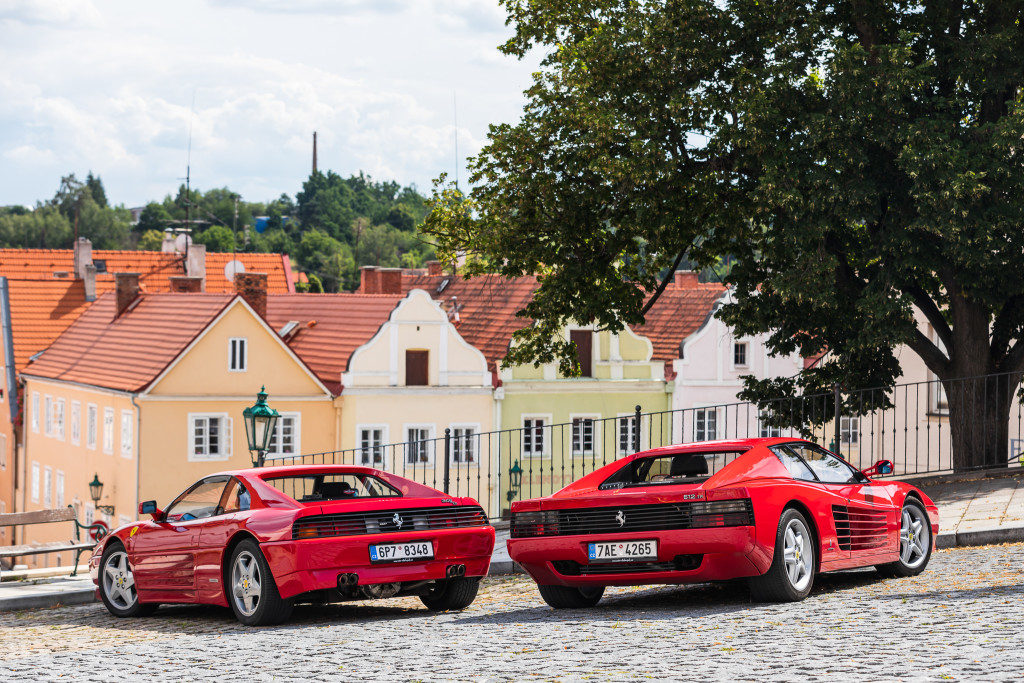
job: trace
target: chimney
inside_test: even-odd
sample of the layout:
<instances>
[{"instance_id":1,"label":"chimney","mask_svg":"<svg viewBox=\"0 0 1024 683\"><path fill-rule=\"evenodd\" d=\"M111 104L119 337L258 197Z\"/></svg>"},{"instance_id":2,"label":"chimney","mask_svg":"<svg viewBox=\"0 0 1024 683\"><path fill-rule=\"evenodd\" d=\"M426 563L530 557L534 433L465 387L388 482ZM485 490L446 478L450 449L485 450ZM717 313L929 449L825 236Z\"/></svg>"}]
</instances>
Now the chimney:
<instances>
[{"instance_id":1,"label":"chimney","mask_svg":"<svg viewBox=\"0 0 1024 683\"><path fill-rule=\"evenodd\" d=\"M96 300L96 267L91 261L84 266L84 275L83 279L85 299L88 303Z\"/></svg>"},{"instance_id":2,"label":"chimney","mask_svg":"<svg viewBox=\"0 0 1024 683\"><path fill-rule=\"evenodd\" d=\"M193 276L201 278L203 285L201 291L205 291L206 269L206 245L193 243L188 246L186 265L186 275Z\"/></svg>"},{"instance_id":3,"label":"chimney","mask_svg":"<svg viewBox=\"0 0 1024 683\"><path fill-rule=\"evenodd\" d=\"M402 294L402 268L383 268L379 270L380 293L385 294Z\"/></svg>"},{"instance_id":4,"label":"chimney","mask_svg":"<svg viewBox=\"0 0 1024 683\"><path fill-rule=\"evenodd\" d=\"M678 270L674 272L675 286L681 289L692 289L698 286L699 273L694 271Z\"/></svg>"},{"instance_id":5,"label":"chimney","mask_svg":"<svg viewBox=\"0 0 1024 683\"><path fill-rule=\"evenodd\" d=\"M121 316L139 296L139 273L115 273L115 279L116 301L116 313L115 318Z\"/></svg>"},{"instance_id":6,"label":"chimney","mask_svg":"<svg viewBox=\"0 0 1024 683\"><path fill-rule=\"evenodd\" d=\"M236 291L260 316L265 318L267 313L267 281L268 277L266 273L240 272L235 274L234 281Z\"/></svg>"},{"instance_id":7,"label":"chimney","mask_svg":"<svg viewBox=\"0 0 1024 683\"><path fill-rule=\"evenodd\" d=\"M380 280L380 274L376 266L364 266L360 268L361 274L361 280L360 293L365 294L377 294L381 293Z\"/></svg>"},{"instance_id":8,"label":"chimney","mask_svg":"<svg viewBox=\"0 0 1024 683\"><path fill-rule=\"evenodd\" d=\"M86 275L86 265L93 265L92 254L92 245L90 240L84 237L80 237L74 246L74 275L75 279L85 279Z\"/></svg>"},{"instance_id":9,"label":"chimney","mask_svg":"<svg viewBox=\"0 0 1024 683\"><path fill-rule=\"evenodd\" d=\"M170 291L174 293L198 293L203 291L203 278L195 276L170 276Z\"/></svg>"},{"instance_id":10,"label":"chimney","mask_svg":"<svg viewBox=\"0 0 1024 683\"><path fill-rule=\"evenodd\" d=\"M429 276L439 276L443 275L443 271L441 262L436 260L433 260L425 262L427 267Z\"/></svg>"},{"instance_id":11,"label":"chimney","mask_svg":"<svg viewBox=\"0 0 1024 683\"><path fill-rule=\"evenodd\" d=\"M177 247L174 235L170 228L164 231L163 239L161 245L161 253L166 253L173 254L177 253Z\"/></svg>"}]
</instances>

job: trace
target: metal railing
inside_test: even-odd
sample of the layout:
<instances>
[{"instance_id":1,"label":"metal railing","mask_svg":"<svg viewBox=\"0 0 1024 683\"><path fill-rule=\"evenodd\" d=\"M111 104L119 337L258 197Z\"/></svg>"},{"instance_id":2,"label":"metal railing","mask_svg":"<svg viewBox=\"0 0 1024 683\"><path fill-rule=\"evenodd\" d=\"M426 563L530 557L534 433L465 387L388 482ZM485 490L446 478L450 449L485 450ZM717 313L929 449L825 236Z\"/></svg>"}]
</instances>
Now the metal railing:
<instances>
[{"instance_id":1,"label":"metal railing","mask_svg":"<svg viewBox=\"0 0 1024 683\"><path fill-rule=\"evenodd\" d=\"M503 515L512 501L548 495L619 458L640 450L696 441L780 436L808 438L839 454L861 469L885 458L895 463L895 476L1022 464L1022 406L1017 394L1021 375L1004 374L954 380L907 383L888 390L879 388L844 392L840 386L830 393L756 403L739 402L644 413L639 405L631 415L602 418L579 418L555 425L536 418L524 418L523 427L486 432L446 428L443 437L387 444L366 441L356 448L267 460L267 464L349 464L375 466L458 496L473 496L492 515ZM711 474L727 463L723 457L708 460ZM1006 417L994 421L993 407L1002 403ZM950 422L950 405L955 407L956 423Z\"/></svg>"}]
</instances>

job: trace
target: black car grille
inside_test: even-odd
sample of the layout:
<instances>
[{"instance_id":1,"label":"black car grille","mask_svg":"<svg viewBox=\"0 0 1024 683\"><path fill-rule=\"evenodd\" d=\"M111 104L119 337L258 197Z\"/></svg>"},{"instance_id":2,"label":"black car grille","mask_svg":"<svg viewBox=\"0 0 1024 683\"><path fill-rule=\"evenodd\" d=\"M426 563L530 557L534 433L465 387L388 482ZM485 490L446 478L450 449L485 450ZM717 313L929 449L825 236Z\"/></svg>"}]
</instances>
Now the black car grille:
<instances>
[{"instance_id":1,"label":"black car grille","mask_svg":"<svg viewBox=\"0 0 1024 683\"><path fill-rule=\"evenodd\" d=\"M292 533L294 539L301 539L414 531L427 531L466 527L485 526L489 522L483 509L478 506L459 506L430 508L392 510L319 515L299 518L293 525Z\"/></svg>"},{"instance_id":2,"label":"black car grille","mask_svg":"<svg viewBox=\"0 0 1024 683\"><path fill-rule=\"evenodd\" d=\"M552 561L552 565L556 572L565 576L578 576L609 575L652 572L679 571L691 571L700 567L703 557L700 553L699 554L677 555L671 562L623 562L596 564L581 564L575 561L563 560Z\"/></svg>"},{"instance_id":3,"label":"black car grille","mask_svg":"<svg viewBox=\"0 0 1024 683\"><path fill-rule=\"evenodd\" d=\"M747 526L755 524L751 499L730 499L710 502L702 501L668 504L589 508L578 508L544 511L524 512L513 515L511 526L511 537L527 537L641 532L734 526Z\"/></svg>"},{"instance_id":4,"label":"black car grille","mask_svg":"<svg viewBox=\"0 0 1024 683\"><path fill-rule=\"evenodd\" d=\"M849 508L845 506L832 505L839 549L846 551L856 551L877 549L884 546L886 542L886 521L884 512L861 508Z\"/></svg>"}]
</instances>

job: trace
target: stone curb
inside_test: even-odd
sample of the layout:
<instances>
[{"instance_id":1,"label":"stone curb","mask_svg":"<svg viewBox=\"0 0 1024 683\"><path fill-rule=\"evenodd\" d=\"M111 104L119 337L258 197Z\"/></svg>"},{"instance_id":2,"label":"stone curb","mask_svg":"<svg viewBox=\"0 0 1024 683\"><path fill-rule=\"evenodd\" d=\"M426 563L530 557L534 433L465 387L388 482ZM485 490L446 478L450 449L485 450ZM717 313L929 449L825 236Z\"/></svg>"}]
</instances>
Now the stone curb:
<instances>
[{"instance_id":1,"label":"stone curb","mask_svg":"<svg viewBox=\"0 0 1024 683\"><path fill-rule=\"evenodd\" d=\"M938 548L945 548L990 545L994 544L1024 542L1024 526L1001 526L965 531L940 533L936 538Z\"/></svg>"},{"instance_id":2,"label":"stone curb","mask_svg":"<svg viewBox=\"0 0 1024 683\"><path fill-rule=\"evenodd\" d=\"M51 592L0 598L0 612L18 611L30 609L53 608L61 606L79 605L92 603L97 601L95 594L95 586L87 589L80 589L61 592Z\"/></svg>"}]
</instances>

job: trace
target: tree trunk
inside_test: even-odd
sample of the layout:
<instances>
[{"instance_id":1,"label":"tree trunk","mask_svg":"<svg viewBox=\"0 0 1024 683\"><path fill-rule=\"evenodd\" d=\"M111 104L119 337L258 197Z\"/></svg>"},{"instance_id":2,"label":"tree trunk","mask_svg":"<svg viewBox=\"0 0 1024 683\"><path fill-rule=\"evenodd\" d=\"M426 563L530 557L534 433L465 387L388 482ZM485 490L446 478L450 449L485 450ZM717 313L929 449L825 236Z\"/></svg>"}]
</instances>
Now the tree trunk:
<instances>
[{"instance_id":1,"label":"tree trunk","mask_svg":"<svg viewBox=\"0 0 1024 683\"><path fill-rule=\"evenodd\" d=\"M1007 466L1009 454L1009 414L1022 376L1017 373L970 378L943 380L942 384L948 403L948 409L953 468L957 471Z\"/></svg>"}]
</instances>

